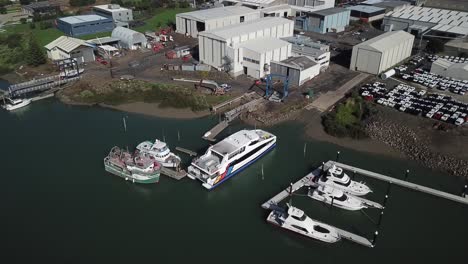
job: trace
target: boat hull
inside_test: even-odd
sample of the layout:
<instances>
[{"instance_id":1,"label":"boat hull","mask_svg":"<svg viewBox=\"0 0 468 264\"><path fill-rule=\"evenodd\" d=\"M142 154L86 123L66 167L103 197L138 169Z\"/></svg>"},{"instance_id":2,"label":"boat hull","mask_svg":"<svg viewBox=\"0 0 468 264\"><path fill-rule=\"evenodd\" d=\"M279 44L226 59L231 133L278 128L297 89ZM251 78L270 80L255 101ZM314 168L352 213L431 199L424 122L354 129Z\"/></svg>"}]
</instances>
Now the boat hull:
<instances>
[{"instance_id":1,"label":"boat hull","mask_svg":"<svg viewBox=\"0 0 468 264\"><path fill-rule=\"evenodd\" d=\"M251 159L248 161L244 163L239 164L237 168L236 165L228 167L226 175L215 184L211 185L205 182L200 179L203 183L202 186L209 190L211 190L217 187L230 178L234 176L238 173L242 171L259 159L268 153L276 147L276 141L272 141L274 142L268 144L261 150L256 153L258 154L253 155ZM192 179L199 179L196 176L188 174L188 177Z\"/></svg>"},{"instance_id":2,"label":"boat hull","mask_svg":"<svg viewBox=\"0 0 468 264\"><path fill-rule=\"evenodd\" d=\"M132 175L119 170L110 165L105 164L105 170L110 173L117 176L129 181L136 183L146 184L157 183L159 182L160 174L159 172L147 177L143 177L139 178Z\"/></svg>"},{"instance_id":3,"label":"boat hull","mask_svg":"<svg viewBox=\"0 0 468 264\"><path fill-rule=\"evenodd\" d=\"M27 106L31 103L31 100L29 99L24 99L20 104L14 105L7 104L5 107L5 109L9 111L13 111Z\"/></svg>"}]
</instances>

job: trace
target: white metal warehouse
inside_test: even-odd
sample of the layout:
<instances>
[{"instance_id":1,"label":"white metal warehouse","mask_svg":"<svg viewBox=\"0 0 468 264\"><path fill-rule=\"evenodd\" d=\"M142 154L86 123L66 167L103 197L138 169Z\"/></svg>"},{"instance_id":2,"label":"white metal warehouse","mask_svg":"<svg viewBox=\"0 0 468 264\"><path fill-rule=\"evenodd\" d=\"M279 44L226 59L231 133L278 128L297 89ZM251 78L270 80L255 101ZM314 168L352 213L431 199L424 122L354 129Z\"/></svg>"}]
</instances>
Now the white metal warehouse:
<instances>
[{"instance_id":1,"label":"white metal warehouse","mask_svg":"<svg viewBox=\"0 0 468 264\"><path fill-rule=\"evenodd\" d=\"M254 77L261 77L268 72L269 63L271 60L280 61L285 59L291 56L291 44L278 38L293 36L294 21L277 17L269 17L261 19L210 31L201 32L198 37L199 41L199 58L201 62L212 66L220 70L227 70L233 75L247 74Z\"/></svg>"},{"instance_id":2,"label":"white metal warehouse","mask_svg":"<svg viewBox=\"0 0 468 264\"><path fill-rule=\"evenodd\" d=\"M377 75L402 61L410 56L412 49L414 40L414 36L404 31L394 31L385 33L367 41L359 44L353 47L350 68L352 70L375 74Z\"/></svg>"},{"instance_id":3,"label":"white metal warehouse","mask_svg":"<svg viewBox=\"0 0 468 264\"><path fill-rule=\"evenodd\" d=\"M182 13L176 15L176 33L187 34L193 37L197 37L199 32L207 31L255 20L260 18L260 12L261 11L242 6L231 6L227 7L221 7Z\"/></svg>"},{"instance_id":4,"label":"white metal warehouse","mask_svg":"<svg viewBox=\"0 0 468 264\"><path fill-rule=\"evenodd\" d=\"M144 34L138 32L127 28L121 27L116 27L112 32L112 38L116 38L120 40L120 44L122 48L130 49L131 50L135 50L139 48L145 48L147 43L147 40Z\"/></svg>"},{"instance_id":5,"label":"white metal warehouse","mask_svg":"<svg viewBox=\"0 0 468 264\"><path fill-rule=\"evenodd\" d=\"M468 80L468 64L466 63L454 63L444 59L438 59L432 64L430 72L444 77L452 78L460 80Z\"/></svg>"}]
</instances>

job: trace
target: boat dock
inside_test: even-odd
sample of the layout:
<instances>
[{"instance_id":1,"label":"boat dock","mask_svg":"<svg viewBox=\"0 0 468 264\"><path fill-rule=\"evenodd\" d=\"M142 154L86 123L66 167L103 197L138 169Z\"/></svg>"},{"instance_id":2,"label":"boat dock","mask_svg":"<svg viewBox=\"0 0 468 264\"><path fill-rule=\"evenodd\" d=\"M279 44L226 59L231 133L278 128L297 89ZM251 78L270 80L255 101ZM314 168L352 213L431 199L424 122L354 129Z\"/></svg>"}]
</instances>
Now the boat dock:
<instances>
[{"instance_id":1,"label":"boat dock","mask_svg":"<svg viewBox=\"0 0 468 264\"><path fill-rule=\"evenodd\" d=\"M246 111L250 111L254 110L257 106L263 102L264 102L264 98L258 98L244 104L237 107L231 110L224 113L225 119L229 122L233 120L239 116L242 112Z\"/></svg>"},{"instance_id":2,"label":"boat dock","mask_svg":"<svg viewBox=\"0 0 468 264\"><path fill-rule=\"evenodd\" d=\"M278 207L278 204L289 196L290 189L292 189L292 193L293 193L303 187L315 185L313 181L315 177L319 177L322 171L320 167L319 167L296 182L292 184L292 188L288 187L276 195L266 202L262 204L262 208L272 210ZM333 226L341 236L341 237L349 240L356 243L369 247L373 247L373 243L368 239L364 237L360 236L339 228ZM331 166L331 161L329 161L329 166ZM312 219L316 222L317 220Z\"/></svg>"},{"instance_id":3,"label":"boat dock","mask_svg":"<svg viewBox=\"0 0 468 264\"><path fill-rule=\"evenodd\" d=\"M232 105L232 104L240 102L242 99L247 98L251 98L251 97L256 95L256 93L254 92L249 92L251 93L247 93L232 99L221 103L217 105L211 107L211 110L215 113L220 109L224 108L224 107Z\"/></svg>"},{"instance_id":4,"label":"boat dock","mask_svg":"<svg viewBox=\"0 0 468 264\"><path fill-rule=\"evenodd\" d=\"M204 134L202 138L206 140L214 142L215 141L216 141L215 137L220 133L226 128L227 128L229 124L227 120L221 122L216 125L210 130Z\"/></svg>"},{"instance_id":5,"label":"boat dock","mask_svg":"<svg viewBox=\"0 0 468 264\"><path fill-rule=\"evenodd\" d=\"M347 170L355 172L361 175L380 180L385 181L391 184L393 184L414 190L442 198L468 205L468 198L452 194L434 189L413 183L395 178L380 174L369 171L352 166L338 162L329 161L325 164L325 168L330 166L334 163L337 166Z\"/></svg>"},{"instance_id":6,"label":"boat dock","mask_svg":"<svg viewBox=\"0 0 468 264\"><path fill-rule=\"evenodd\" d=\"M180 147L176 147L175 149L180 152L187 154L190 156L197 156L197 153L193 151Z\"/></svg>"},{"instance_id":7,"label":"boat dock","mask_svg":"<svg viewBox=\"0 0 468 264\"><path fill-rule=\"evenodd\" d=\"M16 96L31 92L42 91L50 89L56 87L60 87L61 85L69 83L81 79L81 76L63 79L59 75L51 76L33 80L17 84L13 84L8 87L8 91L5 91L3 95L0 95L0 97Z\"/></svg>"},{"instance_id":8,"label":"boat dock","mask_svg":"<svg viewBox=\"0 0 468 264\"><path fill-rule=\"evenodd\" d=\"M175 170L170 168L162 167L161 170L161 174L162 174L169 177L174 179L179 180L183 178L187 175L187 172L184 170Z\"/></svg>"},{"instance_id":9,"label":"boat dock","mask_svg":"<svg viewBox=\"0 0 468 264\"><path fill-rule=\"evenodd\" d=\"M48 93L34 97L31 98L31 100L32 102L41 100L49 98L54 97L55 94L53 93Z\"/></svg>"}]
</instances>

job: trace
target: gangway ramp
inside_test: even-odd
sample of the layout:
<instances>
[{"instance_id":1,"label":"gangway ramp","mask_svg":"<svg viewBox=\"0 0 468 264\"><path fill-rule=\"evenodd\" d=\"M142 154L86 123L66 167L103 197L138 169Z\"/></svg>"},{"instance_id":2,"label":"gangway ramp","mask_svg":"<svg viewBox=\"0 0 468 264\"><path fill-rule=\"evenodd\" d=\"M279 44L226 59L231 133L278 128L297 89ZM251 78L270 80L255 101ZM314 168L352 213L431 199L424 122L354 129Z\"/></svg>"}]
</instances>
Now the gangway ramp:
<instances>
[{"instance_id":1,"label":"gangway ramp","mask_svg":"<svg viewBox=\"0 0 468 264\"><path fill-rule=\"evenodd\" d=\"M212 141L212 142L216 141L215 137L225 129L230 124L226 121L222 121L216 125L210 130L204 134L202 138L206 140Z\"/></svg>"}]
</instances>

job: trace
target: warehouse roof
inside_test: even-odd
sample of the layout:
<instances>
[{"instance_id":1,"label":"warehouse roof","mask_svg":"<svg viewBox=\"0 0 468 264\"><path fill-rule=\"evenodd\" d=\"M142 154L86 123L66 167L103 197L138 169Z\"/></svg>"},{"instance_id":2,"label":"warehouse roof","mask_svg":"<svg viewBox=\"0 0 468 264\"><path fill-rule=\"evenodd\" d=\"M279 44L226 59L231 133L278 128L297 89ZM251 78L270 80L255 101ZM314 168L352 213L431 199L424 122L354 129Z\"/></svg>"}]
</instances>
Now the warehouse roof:
<instances>
[{"instance_id":1,"label":"warehouse roof","mask_svg":"<svg viewBox=\"0 0 468 264\"><path fill-rule=\"evenodd\" d=\"M378 3L373 4L378 7L389 7L391 8L403 6L409 6L410 4L409 2L403 1L382 1Z\"/></svg>"},{"instance_id":2,"label":"warehouse roof","mask_svg":"<svg viewBox=\"0 0 468 264\"><path fill-rule=\"evenodd\" d=\"M368 46L376 50L381 52L396 46L403 41L411 38L415 39L413 35L404 31L400 30L401 31L395 31L387 32L383 34L369 40L361 43L355 46Z\"/></svg>"},{"instance_id":3,"label":"warehouse roof","mask_svg":"<svg viewBox=\"0 0 468 264\"><path fill-rule=\"evenodd\" d=\"M349 12L349 10L345 8L336 7L334 8L330 8L317 11L312 12L312 14L315 14L323 16L327 16L341 13L345 12Z\"/></svg>"},{"instance_id":4,"label":"warehouse roof","mask_svg":"<svg viewBox=\"0 0 468 264\"><path fill-rule=\"evenodd\" d=\"M263 53L269 51L270 51L281 48L286 46L291 45L290 43L280 39L274 38L260 38L252 40L251 40L240 43L238 47L240 47L248 49L259 53Z\"/></svg>"},{"instance_id":5,"label":"warehouse roof","mask_svg":"<svg viewBox=\"0 0 468 264\"><path fill-rule=\"evenodd\" d=\"M364 13L370 13L382 11L385 11L385 9L383 8L373 6L363 5L357 5L355 6L347 7L347 9L357 11Z\"/></svg>"},{"instance_id":6,"label":"warehouse roof","mask_svg":"<svg viewBox=\"0 0 468 264\"><path fill-rule=\"evenodd\" d=\"M72 16L59 18L59 20L63 21L70 24L74 24L88 22L92 22L102 20L109 20L109 18L92 14L94 15L86 15Z\"/></svg>"},{"instance_id":7,"label":"warehouse roof","mask_svg":"<svg viewBox=\"0 0 468 264\"><path fill-rule=\"evenodd\" d=\"M449 61L442 58L441 58L437 59L437 60L433 62L433 64L441 67L447 69L453 65L454 63Z\"/></svg>"},{"instance_id":8,"label":"warehouse roof","mask_svg":"<svg viewBox=\"0 0 468 264\"><path fill-rule=\"evenodd\" d=\"M118 42L120 40L119 38L111 37L100 37L102 38L98 38L87 40L86 41L87 43L91 43L97 45L102 45L114 42Z\"/></svg>"},{"instance_id":9,"label":"warehouse roof","mask_svg":"<svg viewBox=\"0 0 468 264\"><path fill-rule=\"evenodd\" d=\"M457 48L468 49L468 38L464 38L466 39L460 39L452 40L446 43L445 46Z\"/></svg>"},{"instance_id":10,"label":"warehouse roof","mask_svg":"<svg viewBox=\"0 0 468 264\"><path fill-rule=\"evenodd\" d=\"M247 5L258 6L264 6L269 5L276 1L277 0L227 0L227 2L242 3Z\"/></svg>"},{"instance_id":11,"label":"warehouse roof","mask_svg":"<svg viewBox=\"0 0 468 264\"><path fill-rule=\"evenodd\" d=\"M464 35L468 35L468 12L451 11L451 10L422 7L412 6L407 7L397 11L393 11L386 14L386 17L390 17L403 19L415 21L419 21L434 25L433 30Z\"/></svg>"},{"instance_id":12,"label":"warehouse roof","mask_svg":"<svg viewBox=\"0 0 468 264\"><path fill-rule=\"evenodd\" d=\"M66 52L70 52L77 48L81 46L85 46L92 47L83 40L74 38L66 36L60 36L60 37L51 42L44 47L48 50L51 50L56 47Z\"/></svg>"},{"instance_id":13,"label":"warehouse roof","mask_svg":"<svg viewBox=\"0 0 468 264\"><path fill-rule=\"evenodd\" d=\"M287 4L283 4L281 5L277 5L273 6L260 9L260 11L265 12L265 13L275 11L287 9L291 9L291 6Z\"/></svg>"},{"instance_id":14,"label":"warehouse roof","mask_svg":"<svg viewBox=\"0 0 468 264\"><path fill-rule=\"evenodd\" d=\"M312 67L316 65L317 63L311 59L305 56L301 56L297 57L292 57L287 59L280 62L273 62L275 63L283 65L288 67L293 68L300 70L304 70Z\"/></svg>"},{"instance_id":15,"label":"warehouse roof","mask_svg":"<svg viewBox=\"0 0 468 264\"><path fill-rule=\"evenodd\" d=\"M124 42L128 42L134 39L146 40L146 37L142 33L123 27L116 27L112 32L111 36L113 37L111 38L116 38L121 40Z\"/></svg>"},{"instance_id":16,"label":"warehouse roof","mask_svg":"<svg viewBox=\"0 0 468 264\"><path fill-rule=\"evenodd\" d=\"M105 5L98 5L93 7L95 8L105 10L111 12L128 11L129 9L119 6L121 5L115 4L107 4Z\"/></svg>"},{"instance_id":17,"label":"warehouse roof","mask_svg":"<svg viewBox=\"0 0 468 264\"><path fill-rule=\"evenodd\" d=\"M240 16L249 14L254 13L258 13L259 11L247 7L241 6L229 6L227 7L222 7L200 10L177 14L176 16L190 19L195 20L204 21L226 17L235 16Z\"/></svg>"},{"instance_id":18,"label":"warehouse roof","mask_svg":"<svg viewBox=\"0 0 468 264\"><path fill-rule=\"evenodd\" d=\"M239 24L232 25L225 27L216 29L209 31L200 32L199 35L200 35L223 40L226 40L232 37L238 36L244 34L258 31L266 28L270 28L275 26L287 24L293 24L294 22L290 20L284 18L276 17L266 17L260 19L246 22Z\"/></svg>"}]
</instances>

